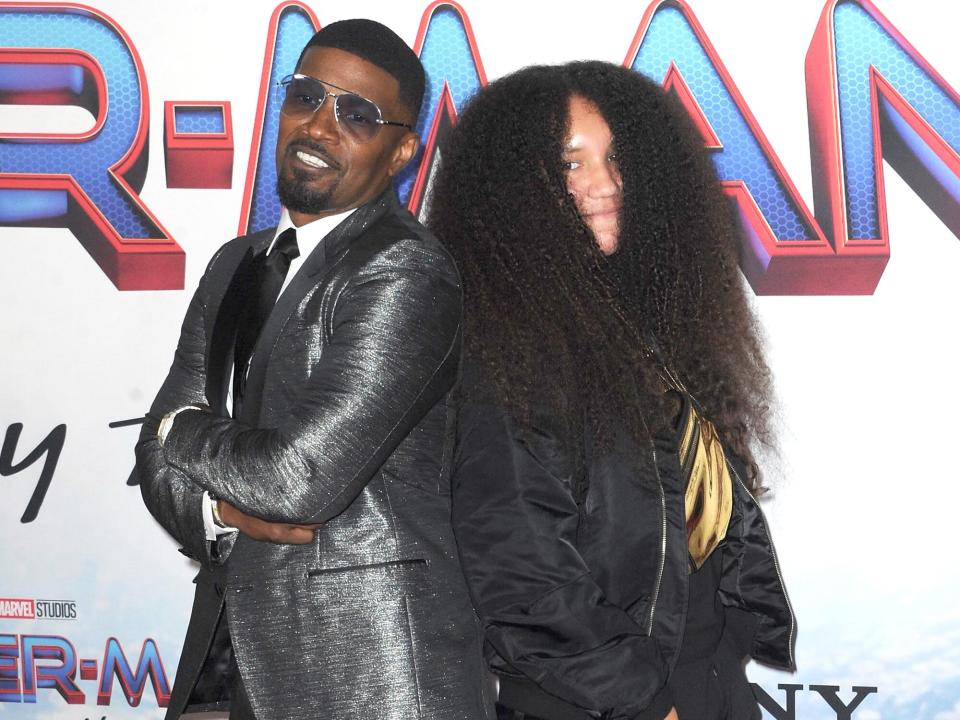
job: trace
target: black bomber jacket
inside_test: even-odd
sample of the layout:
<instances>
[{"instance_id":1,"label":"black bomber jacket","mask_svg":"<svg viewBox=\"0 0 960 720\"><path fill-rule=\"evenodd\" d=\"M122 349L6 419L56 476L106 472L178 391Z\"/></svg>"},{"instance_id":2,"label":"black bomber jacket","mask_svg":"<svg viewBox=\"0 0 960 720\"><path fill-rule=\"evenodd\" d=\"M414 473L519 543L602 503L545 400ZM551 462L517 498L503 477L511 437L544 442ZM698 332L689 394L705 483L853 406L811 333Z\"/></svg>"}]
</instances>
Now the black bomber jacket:
<instances>
[{"instance_id":1,"label":"black bomber jacket","mask_svg":"<svg viewBox=\"0 0 960 720\"><path fill-rule=\"evenodd\" d=\"M587 453L585 484L548 418L535 419L523 430L492 398L475 370L465 366L458 419L453 482L454 530L470 592L484 628L488 664L500 678L501 700L511 695L539 695L535 706L552 708L550 718L663 719L672 704L664 686L679 653L684 628L689 574L683 487L678 457L679 437L659 435L645 448L618 438L610 451ZM763 512L744 484L745 466L727 451L734 488L734 506L726 538L716 552L723 552L720 594L726 616L725 636L731 636L739 654L779 668L793 669L796 624Z\"/></svg>"}]
</instances>

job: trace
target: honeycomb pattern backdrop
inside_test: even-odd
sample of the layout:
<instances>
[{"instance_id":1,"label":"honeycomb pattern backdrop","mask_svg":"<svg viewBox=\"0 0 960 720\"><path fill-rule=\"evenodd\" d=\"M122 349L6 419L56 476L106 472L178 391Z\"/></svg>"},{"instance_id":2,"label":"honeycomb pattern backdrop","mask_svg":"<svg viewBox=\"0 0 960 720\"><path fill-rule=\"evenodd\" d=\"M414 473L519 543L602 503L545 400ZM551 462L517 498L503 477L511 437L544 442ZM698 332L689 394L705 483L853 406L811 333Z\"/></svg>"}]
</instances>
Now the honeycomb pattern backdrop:
<instances>
[{"instance_id":1,"label":"honeycomb pattern backdrop","mask_svg":"<svg viewBox=\"0 0 960 720\"><path fill-rule=\"evenodd\" d=\"M424 144L430 133L445 81L449 87L455 108L459 111L480 86L480 78L475 64L463 20L456 9L448 5L441 5L431 15L420 56L427 75L427 84L423 105L416 126L416 130ZM399 196L405 203L408 199L422 153L422 146L420 153L400 175L397 182Z\"/></svg>"},{"instance_id":2,"label":"honeycomb pattern backdrop","mask_svg":"<svg viewBox=\"0 0 960 720\"><path fill-rule=\"evenodd\" d=\"M175 106L175 127L177 133L200 134L220 134L225 133L223 109L215 107L193 106Z\"/></svg>"},{"instance_id":3,"label":"honeycomb pattern backdrop","mask_svg":"<svg viewBox=\"0 0 960 720\"><path fill-rule=\"evenodd\" d=\"M630 66L658 83L663 81L671 62L675 62L684 79L723 145L723 149L715 152L714 159L721 180L743 180L769 223L776 237L781 240L816 240L816 235L806 222L774 171L769 159L754 138L744 118L724 86L712 60L708 57L683 13L675 7L664 6L654 17L647 31L647 37L659 35L666 39L659 42L644 42Z\"/></svg>"},{"instance_id":4,"label":"honeycomb pattern backdrop","mask_svg":"<svg viewBox=\"0 0 960 720\"><path fill-rule=\"evenodd\" d=\"M312 20L305 10L295 5L291 5L283 10L279 19L273 56L273 64L263 110L263 125L251 199L250 213L247 231L255 232L276 226L281 208L276 192L276 172L275 151L279 128L279 110L281 97L276 89L280 80L293 72L302 49L316 30Z\"/></svg>"},{"instance_id":5,"label":"honeycomb pattern backdrop","mask_svg":"<svg viewBox=\"0 0 960 720\"><path fill-rule=\"evenodd\" d=\"M878 148L874 147L869 74L869 67L874 66L912 106L923 109L923 118L956 152L960 153L960 108L894 40L888 32L856 2L840 2L834 12L837 76L840 87L840 118L843 143L843 161L848 210L849 236L855 239L869 239L881 237L877 209L875 159Z\"/></svg>"},{"instance_id":6,"label":"honeycomb pattern backdrop","mask_svg":"<svg viewBox=\"0 0 960 720\"><path fill-rule=\"evenodd\" d=\"M1 8L5 34L1 43L7 47L38 48L74 48L86 52L99 63L106 81L108 110L102 131L89 141L80 143L50 143L42 145L6 143L0 149L0 164L5 172L42 173L71 173L123 238L162 238L159 229L128 200L126 194L106 172L107 166L120 160L132 145L138 129L142 100L141 89L133 57L120 35L100 19L86 12L62 13L26 13Z\"/></svg>"}]
</instances>

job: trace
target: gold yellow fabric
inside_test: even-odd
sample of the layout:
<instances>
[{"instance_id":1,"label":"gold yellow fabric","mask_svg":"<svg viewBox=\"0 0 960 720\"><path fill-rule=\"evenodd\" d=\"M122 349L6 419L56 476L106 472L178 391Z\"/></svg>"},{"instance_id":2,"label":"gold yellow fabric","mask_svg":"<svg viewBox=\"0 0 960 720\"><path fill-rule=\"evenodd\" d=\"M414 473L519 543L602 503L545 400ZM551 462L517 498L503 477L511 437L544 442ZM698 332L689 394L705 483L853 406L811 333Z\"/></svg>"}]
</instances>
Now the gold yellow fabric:
<instances>
[{"instance_id":1,"label":"gold yellow fabric","mask_svg":"<svg viewBox=\"0 0 960 720\"><path fill-rule=\"evenodd\" d=\"M679 452L680 464L687 482L685 497L685 511L689 553L694 569L699 569L719 543L724 539L729 525L732 508L732 483L723 449L714 426L710 421L700 415L688 400Z\"/></svg>"}]
</instances>

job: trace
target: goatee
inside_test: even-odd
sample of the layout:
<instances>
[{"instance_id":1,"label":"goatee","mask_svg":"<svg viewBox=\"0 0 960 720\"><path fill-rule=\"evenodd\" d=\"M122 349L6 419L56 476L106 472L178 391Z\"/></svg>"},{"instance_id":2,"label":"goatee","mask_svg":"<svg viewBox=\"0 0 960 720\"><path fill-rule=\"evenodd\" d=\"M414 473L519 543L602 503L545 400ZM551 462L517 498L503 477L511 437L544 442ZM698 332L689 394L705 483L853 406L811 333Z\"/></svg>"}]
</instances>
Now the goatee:
<instances>
[{"instance_id":1,"label":"goatee","mask_svg":"<svg viewBox=\"0 0 960 720\"><path fill-rule=\"evenodd\" d=\"M329 209L331 198L336 185L321 191L311 190L310 186L294 172L292 178L288 178L282 175L278 175L277 182L277 192L282 205L289 210L300 213L311 215L316 215Z\"/></svg>"}]
</instances>

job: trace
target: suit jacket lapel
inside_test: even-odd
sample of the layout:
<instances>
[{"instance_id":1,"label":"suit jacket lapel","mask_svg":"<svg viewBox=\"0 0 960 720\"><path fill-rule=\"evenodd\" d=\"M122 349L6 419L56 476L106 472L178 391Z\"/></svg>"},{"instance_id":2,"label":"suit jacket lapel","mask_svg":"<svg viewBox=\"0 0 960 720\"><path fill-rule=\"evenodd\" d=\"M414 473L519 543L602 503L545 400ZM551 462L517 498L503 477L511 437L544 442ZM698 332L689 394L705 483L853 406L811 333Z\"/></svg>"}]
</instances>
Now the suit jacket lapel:
<instances>
[{"instance_id":1,"label":"suit jacket lapel","mask_svg":"<svg viewBox=\"0 0 960 720\"><path fill-rule=\"evenodd\" d=\"M227 389L233 362L233 350L240 318L249 293L253 291L254 258L267 247L274 234L274 230L266 230L229 245L224 249L223 254L214 265L207 280L209 287L214 288L208 298L208 313L215 313L214 319L206 350L206 398L212 410L217 414L225 416L230 415L226 406Z\"/></svg>"},{"instance_id":2,"label":"suit jacket lapel","mask_svg":"<svg viewBox=\"0 0 960 720\"><path fill-rule=\"evenodd\" d=\"M308 292L324 279L327 271L341 259L348 250L351 243L389 211L396 210L399 204L392 186L377 199L359 208L331 231L304 262L297 274L281 294L273 310L265 323L252 355L240 418L245 422L255 426L259 425L259 420L266 369L281 332Z\"/></svg>"}]
</instances>

